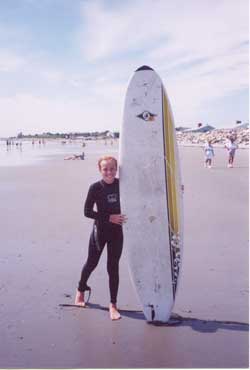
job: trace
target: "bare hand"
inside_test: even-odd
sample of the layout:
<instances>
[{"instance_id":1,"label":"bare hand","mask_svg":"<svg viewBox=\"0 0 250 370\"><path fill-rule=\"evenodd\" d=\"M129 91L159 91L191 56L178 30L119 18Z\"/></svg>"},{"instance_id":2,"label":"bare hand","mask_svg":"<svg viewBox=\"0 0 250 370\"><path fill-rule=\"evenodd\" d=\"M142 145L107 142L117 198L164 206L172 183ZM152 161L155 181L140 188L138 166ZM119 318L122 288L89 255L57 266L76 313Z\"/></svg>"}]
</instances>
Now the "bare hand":
<instances>
[{"instance_id":1,"label":"bare hand","mask_svg":"<svg viewBox=\"0 0 250 370\"><path fill-rule=\"evenodd\" d=\"M112 214L111 216L110 214L109 221L110 222L116 224L121 225L127 221L127 219L125 215L119 214Z\"/></svg>"}]
</instances>

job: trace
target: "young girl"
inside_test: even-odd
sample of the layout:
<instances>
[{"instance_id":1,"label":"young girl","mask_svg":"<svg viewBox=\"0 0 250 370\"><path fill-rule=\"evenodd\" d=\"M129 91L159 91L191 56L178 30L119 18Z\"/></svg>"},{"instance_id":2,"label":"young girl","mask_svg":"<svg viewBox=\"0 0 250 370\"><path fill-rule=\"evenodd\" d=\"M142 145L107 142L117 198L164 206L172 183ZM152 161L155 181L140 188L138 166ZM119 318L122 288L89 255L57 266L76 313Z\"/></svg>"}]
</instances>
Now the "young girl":
<instances>
[{"instance_id":1,"label":"young girl","mask_svg":"<svg viewBox=\"0 0 250 370\"><path fill-rule=\"evenodd\" d=\"M214 151L210 140L208 140L204 147L205 161L205 162L204 166L210 168L211 168L212 164L212 159L214 156Z\"/></svg>"},{"instance_id":2,"label":"young girl","mask_svg":"<svg viewBox=\"0 0 250 370\"><path fill-rule=\"evenodd\" d=\"M235 155L236 149L238 149L238 145L235 143L235 139L234 137L230 137L228 141L225 146L225 147L228 151L228 168L232 168L233 166L234 159Z\"/></svg>"},{"instance_id":3,"label":"young girl","mask_svg":"<svg viewBox=\"0 0 250 370\"><path fill-rule=\"evenodd\" d=\"M90 186L85 203L84 212L85 216L94 219L94 223L92 232L90 236L88 255L87 261L83 267L75 300L75 305L85 306L84 296L84 292L90 289L87 285L87 281L90 275L97 265L101 256L103 249L107 243L107 268L109 277L110 299L110 303L109 310L111 320L117 320L121 318L116 306L119 281L119 261L122 252L123 242L122 224L126 221L126 216L121 214L119 192L119 180L115 177L117 172L117 162L115 158L108 156L104 156L98 160L98 166L102 177L101 181L96 182ZM95 203L97 207L97 211L93 210Z\"/></svg>"}]
</instances>

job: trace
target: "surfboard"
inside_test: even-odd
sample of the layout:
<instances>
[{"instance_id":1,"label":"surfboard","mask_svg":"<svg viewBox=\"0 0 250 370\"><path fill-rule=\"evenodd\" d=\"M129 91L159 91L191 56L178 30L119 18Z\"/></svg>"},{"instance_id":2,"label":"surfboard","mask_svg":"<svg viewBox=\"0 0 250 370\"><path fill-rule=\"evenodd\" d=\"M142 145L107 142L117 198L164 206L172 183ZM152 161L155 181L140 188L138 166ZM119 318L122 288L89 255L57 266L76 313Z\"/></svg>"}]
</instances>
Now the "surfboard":
<instances>
[{"instance_id":1,"label":"surfboard","mask_svg":"<svg viewBox=\"0 0 250 370\"><path fill-rule=\"evenodd\" d=\"M161 79L153 69L147 66L142 66L135 71L129 83L126 94L120 139L119 160L120 193L122 213L126 215L128 219L123 227L124 237L124 247L127 251L130 274L145 316L147 321L152 322L156 321L165 322L169 320L176 296L179 281L183 247L183 205L181 183L180 164L175 133L174 120L169 100Z\"/></svg>"}]
</instances>

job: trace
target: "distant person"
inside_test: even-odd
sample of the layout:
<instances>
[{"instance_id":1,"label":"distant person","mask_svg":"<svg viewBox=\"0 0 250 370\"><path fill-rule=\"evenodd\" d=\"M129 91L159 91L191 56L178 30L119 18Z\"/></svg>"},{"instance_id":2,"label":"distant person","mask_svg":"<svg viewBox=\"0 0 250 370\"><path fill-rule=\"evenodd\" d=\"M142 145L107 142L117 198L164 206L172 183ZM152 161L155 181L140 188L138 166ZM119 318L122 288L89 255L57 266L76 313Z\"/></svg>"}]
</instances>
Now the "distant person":
<instances>
[{"instance_id":1,"label":"distant person","mask_svg":"<svg viewBox=\"0 0 250 370\"><path fill-rule=\"evenodd\" d=\"M238 149L238 145L235 142L235 137L230 137L225 145L226 150L227 148L228 154L228 168L232 168L233 166L234 159L236 150Z\"/></svg>"},{"instance_id":2,"label":"distant person","mask_svg":"<svg viewBox=\"0 0 250 370\"><path fill-rule=\"evenodd\" d=\"M212 165L212 160L214 156L214 151L213 147L211 143L211 140L207 140L206 145L205 143L204 150L205 160L204 167L211 169Z\"/></svg>"},{"instance_id":3,"label":"distant person","mask_svg":"<svg viewBox=\"0 0 250 370\"><path fill-rule=\"evenodd\" d=\"M84 160L85 158L85 154L83 151L81 155L72 155L74 156L65 157L64 160L79 160L77 159Z\"/></svg>"},{"instance_id":4,"label":"distant person","mask_svg":"<svg viewBox=\"0 0 250 370\"><path fill-rule=\"evenodd\" d=\"M11 141L10 141L7 139L6 142L7 150L8 152L10 148L11 150Z\"/></svg>"},{"instance_id":5,"label":"distant person","mask_svg":"<svg viewBox=\"0 0 250 370\"><path fill-rule=\"evenodd\" d=\"M109 311L111 320L117 320L121 318L120 314L117 308L117 298L119 283L119 261L122 253L123 243L123 238L122 225L126 220L126 216L121 214L120 205L119 184L119 180L116 176L117 170L117 160L113 157L107 156L99 159L98 164L99 170L101 174L101 180L91 185L89 189L84 208L84 213L86 217L94 219L93 229L90 237L87 261L83 267L74 304L85 307L85 301L84 292L90 290L87 284L88 279L98 263L105 246L107 243L107 269L109 277L110 300ZM96 204L97 211L93 211Z\"/></svg>"}]
</instances>

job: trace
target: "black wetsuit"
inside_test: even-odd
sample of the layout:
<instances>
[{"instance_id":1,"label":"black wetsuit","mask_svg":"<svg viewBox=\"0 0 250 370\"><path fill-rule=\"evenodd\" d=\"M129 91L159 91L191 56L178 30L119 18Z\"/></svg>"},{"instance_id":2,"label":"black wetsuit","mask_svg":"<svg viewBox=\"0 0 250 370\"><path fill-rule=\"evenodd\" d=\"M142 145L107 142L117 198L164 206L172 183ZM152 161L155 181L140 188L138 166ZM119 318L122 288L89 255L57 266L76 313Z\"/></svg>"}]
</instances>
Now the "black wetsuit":
<instances>
[{"instance_id":1,"label":"black wetsuit","mask_svg":"<svg viewBox=\"0 0 250 370\"><path fill-rule=\"evenodd\" d=\"M87 290L87 281L90 275L97 265L105 245L107 244L107 269L109 276L109 282L111 303L116 304L119 282L119 261L122 252L123 240L122 226L110 222L108 217L112 214L120 214L119 180L116 178L112 184L108 184L102 180L91 185L85 202L84 212L85 216L95 220L89 242L88 258L82 270L81 277L78 287L79 292ZM94 211L94 203L97 207L97 211Z\"/></svg>"}]
</instances>

